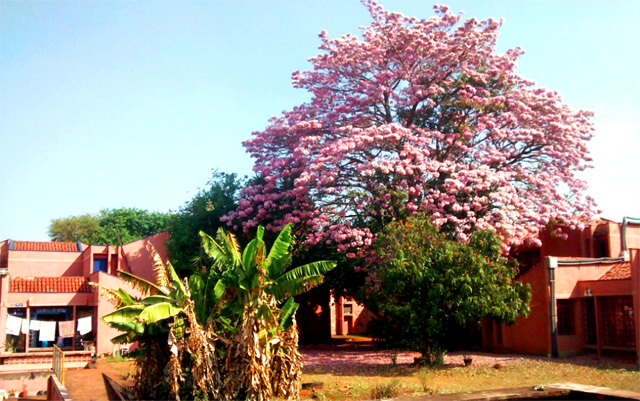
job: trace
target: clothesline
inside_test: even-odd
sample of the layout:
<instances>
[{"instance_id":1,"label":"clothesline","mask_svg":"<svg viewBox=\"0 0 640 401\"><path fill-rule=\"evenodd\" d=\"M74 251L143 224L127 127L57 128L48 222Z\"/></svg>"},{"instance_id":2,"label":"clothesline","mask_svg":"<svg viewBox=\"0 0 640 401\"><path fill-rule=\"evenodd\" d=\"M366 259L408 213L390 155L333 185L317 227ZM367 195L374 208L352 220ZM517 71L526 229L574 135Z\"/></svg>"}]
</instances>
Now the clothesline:
<instances>
[{"instance_id":1,"label":"clothesline","mask_svg":"<svg viewBox=\"0 0 640 401\"><path fill-rule=\"evenodd\" d=\"M91 316L81 318L77 319L77 325L74 332L74 320L57 322L55 321L42 321L34 319L26 319L16 316L8 315L6 325L6 333L12 335L20 335L20 333L27 334L30 330L35 331L39 331L38 341L55 341L56 326L58 330L59 337L64 338L73 337L76 331L83 335L92 331L92 320Z\"/></svg>"}]
</instances>

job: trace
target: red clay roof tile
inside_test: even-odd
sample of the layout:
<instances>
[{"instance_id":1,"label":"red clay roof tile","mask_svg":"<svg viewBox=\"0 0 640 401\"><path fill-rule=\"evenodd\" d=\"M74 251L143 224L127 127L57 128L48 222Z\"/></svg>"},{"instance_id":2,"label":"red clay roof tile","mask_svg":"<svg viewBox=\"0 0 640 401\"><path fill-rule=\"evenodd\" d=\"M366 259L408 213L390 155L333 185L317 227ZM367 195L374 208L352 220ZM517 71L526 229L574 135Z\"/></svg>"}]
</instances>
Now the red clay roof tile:
<instances>
[{"instance_id":1,"label":"red clay roof tile","mask_svg":"<svg viewBox=\"0 0 640 401\"><path fill-rule=\"evenodd\" d=\"M68 252L78 252L78 247L77 243L71 242L45 242L23 241L13 241L13 250L24 251L45 251Z\"/></svg>"},{"instance_id":2,"label":"red clay roof tile","mask_svg":"<svg viewBox=\"0 0 640 401\"><path fill-rule=\"evenodd\" d=\"M612 268L607 271L603 276L598 279L604 281L613 280L620 280L631 279L631 266L630 262L621 262L623 263L618 263L612 266Z\"/></svg>"},{"instance_id":3,"label":"red clay roof tile","mask_svg":"<svg viewBox=\"0 0 640 401\"><path fill-rule=\"evenodd\" d=\"M93 287L90 286L86 277L77 277L18 277L10 279L9 292L18 292L22 293L26 292L35 293L72 293L76 292L81 293L93 292Z\"/></svg>"}]
</instances>

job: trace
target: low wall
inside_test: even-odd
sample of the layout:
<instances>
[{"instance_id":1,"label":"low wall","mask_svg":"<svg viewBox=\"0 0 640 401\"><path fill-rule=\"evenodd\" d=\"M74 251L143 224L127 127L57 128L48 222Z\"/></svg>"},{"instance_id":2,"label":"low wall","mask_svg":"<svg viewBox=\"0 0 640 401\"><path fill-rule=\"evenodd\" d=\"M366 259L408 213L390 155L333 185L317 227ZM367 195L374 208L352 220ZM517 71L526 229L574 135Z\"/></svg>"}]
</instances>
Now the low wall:
<instances>
[{"instance_id":1,"label":"low wall","mask_svg":"<svg viewBox=\"0 0 640 401\"><path fill-rule=\"evenodd\" d=\"M0 374L0 389L4 390L8 393L14 393L16 396L21 393L25 393L29 395L36 395L38 392L47 390L48 379L52 372L25 372L23 373L8 373Z\"/></svg>"},{"instance_id":2,"label":"low wall","mask_svg":"<svg viewBox=\"0 0 640 401\"><path fill-rule=\"evenodd\" d=\"M53 352L46 352L13 353L6 353L0 354L0 365L14 365L37 364L52 364ZM91 362L91 351L65 351L65 363L80 362Z\"/></svg>"},{"instance_id":3,"label":"low wall","mask_svg":"<svg viewBox=\"0 0 640 401\"><path fill-rule=\"evenodd\" d=\"M47 401L72 401L72 399L66 388L62 385L55 375L50 375L47 385Z\"/></svg>"}]
</instances>

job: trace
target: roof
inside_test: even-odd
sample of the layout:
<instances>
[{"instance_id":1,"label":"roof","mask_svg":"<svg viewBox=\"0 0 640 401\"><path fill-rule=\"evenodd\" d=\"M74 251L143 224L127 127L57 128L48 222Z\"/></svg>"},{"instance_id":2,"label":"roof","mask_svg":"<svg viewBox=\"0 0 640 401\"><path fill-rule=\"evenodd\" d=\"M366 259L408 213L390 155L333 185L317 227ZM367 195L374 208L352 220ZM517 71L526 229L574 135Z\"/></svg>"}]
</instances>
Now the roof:
<instances>
[{"instance_id":1,"label":"roof","mask_svg":"<svg viewBox=\"0 0 640 401\"><path fill-rule=\"evenodd\" d=\"M84 293L93 292L93 288L89 284L87 277L69 276L71 277L18 277L10 279L9 292L13 292L52 293Z\"/></svg>"},{"instance_id":2,"label":"roof","mask_svg":"<svg viewBox=\"0 0 640 401\"><path fill-rule=\"evenodd\" d=\"M631 266L630 262L624 262L620 263L617 263L612 266L612 268L607 271L603 276L598 279L599 281L622 280L631 279Z\"/></svg>"},{"instance_id":3,"label":"roof","mask_svg":"<svg viewBox=\"0 0 640 401\"><path fill-rule=\"evenodd\" d=\"M74 242L45 242L23 241L10 241L10 250L17 251L39 251L62 252L81 252L81 248L78 243Z\"/></svg>"}]
</instances>

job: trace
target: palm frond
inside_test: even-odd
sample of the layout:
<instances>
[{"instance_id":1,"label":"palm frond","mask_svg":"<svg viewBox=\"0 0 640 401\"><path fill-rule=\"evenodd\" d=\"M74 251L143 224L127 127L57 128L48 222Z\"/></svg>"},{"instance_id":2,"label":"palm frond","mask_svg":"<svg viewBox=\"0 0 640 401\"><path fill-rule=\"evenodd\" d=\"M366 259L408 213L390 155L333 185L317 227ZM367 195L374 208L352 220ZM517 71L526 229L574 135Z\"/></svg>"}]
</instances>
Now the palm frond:
<instances>
[{"instance_id":1,"label":"palm frond","mask_svg":"<svg viewBox=\"0 0 640 401\"><path fill-rule=\"evenodd\" d=\"M171 288L171 282L165 265L160 256L157 252L155 248L151 243L147 243L146 247L149 252L151 256L153 261L152 268L154 278L159 287L167 289Z\"/></svg>"},{"instance_id":2,"label":"palm frond","mask_svg":"<svg viewBox=\"0 0 640 401\"><path fill-rule=\"evenodd\" d=\"M92 287L97 288L100 296L105 298L109 303L118 308L135 304L139 300L124 291L125 290L119 289L115 290L104 287L98 283L92 282L87 283Z\"/></svg>"},{"instance_id":3,"label":"palm frond","mask_svg":"<svg viewBox=\"0 0 640 401\"><path fill-rule=\"evenodd\" d=\"M235 235L231 233L227 233L225 237L225 241L228 249L233 259L233 264L237 266L241 263L241 259L240 246Z\"/></svg>"},{"instance_id":4,"label":"palm frond","mask_svg":"<svg viewBox=\"0 0 640 401\"><path fill-rule=\"evenodd\" d=\"M165 288L163 288L142 278L132 274L119 270L118 275L122 280L128 283L138 290L144 295L155 294L162 294L168 296L170 292Z\"/></svg>"}]
</instances>

